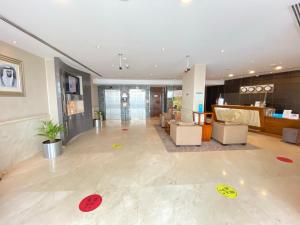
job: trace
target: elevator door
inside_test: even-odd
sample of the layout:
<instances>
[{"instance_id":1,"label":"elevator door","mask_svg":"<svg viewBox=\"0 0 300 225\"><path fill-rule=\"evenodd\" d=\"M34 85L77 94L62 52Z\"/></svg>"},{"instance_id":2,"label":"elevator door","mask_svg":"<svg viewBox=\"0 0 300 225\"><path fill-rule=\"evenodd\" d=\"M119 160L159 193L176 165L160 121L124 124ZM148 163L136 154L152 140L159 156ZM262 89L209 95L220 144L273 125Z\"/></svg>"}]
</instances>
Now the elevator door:
<instances>
[{"instance_id":1,"label":"elevator door","mask_svg":"<svg viewBox=\"0 0 300 225\"><path fill-rule=\"evenodd\" d=\"M145 120L146 118L146 94L145 90L139 89L130 89L129 92L129 99L130 109L129 107L130 119L133 120Z\"/></svg>"},{"instance_id":2,"label":"elevator door","mask_svg":"<svg viewBox=\"0 0 300 225\"><path fill-rule=\"evenodd\" d=\"M105 107L106 119L109 120L120 120L121 118L121 103L120 90L105 90Z\"/></svg>"}]
</instances>

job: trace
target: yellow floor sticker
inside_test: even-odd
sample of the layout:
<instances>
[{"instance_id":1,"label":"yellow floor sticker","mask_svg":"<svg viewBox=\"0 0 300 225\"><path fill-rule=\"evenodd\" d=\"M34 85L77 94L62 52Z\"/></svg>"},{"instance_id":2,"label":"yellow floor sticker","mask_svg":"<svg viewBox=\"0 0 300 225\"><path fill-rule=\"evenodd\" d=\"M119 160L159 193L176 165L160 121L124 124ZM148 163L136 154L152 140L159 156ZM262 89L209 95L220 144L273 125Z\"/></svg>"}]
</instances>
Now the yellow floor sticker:
<instances>
[{"instance_id":1,"label":"yellow floor sticker","mask_svg":"<svg viewBox=\"0 0 300 225\"><path fill-rule=\"evenodd\" d=\"M219 184L216 186L216 190L217 190L219 194L223 195L225 197L233 199L237 197L237 191L232 187L228 185L224 184Z\"/></svg>"},{"instance_id":2,"label":"yellow floor sticker","mask_svg":"<svg viewBox=\"0 0 300 225\"><path fill-rule=\"evenodd\" d=\"M121 144L113 144L112 147L113 148L117 150L122 148L124 146Z\"/></svg>"}]
</instances>

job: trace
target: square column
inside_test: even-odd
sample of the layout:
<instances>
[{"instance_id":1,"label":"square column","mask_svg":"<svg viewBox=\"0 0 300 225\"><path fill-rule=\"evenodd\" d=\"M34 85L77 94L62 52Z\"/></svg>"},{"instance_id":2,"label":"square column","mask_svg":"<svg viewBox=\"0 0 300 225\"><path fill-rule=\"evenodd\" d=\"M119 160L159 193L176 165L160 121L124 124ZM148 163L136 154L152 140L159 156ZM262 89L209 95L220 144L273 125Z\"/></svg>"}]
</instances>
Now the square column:
<instances>
[{"instance_id":1,"label":"square column","mask_svg":"<svg viewBox=\"0 0 300 225\"><path fill-rule=\"evenodd\" d=\"M191 122L193 121L192 114L193 111L198 111L199 105L200 104L202 104L204 110L205 92L206 70L206 65L204 64L195 64L191 69L189 72L183 74L182 91L182 110L181 114L182 118L182 121L187 122Z\"/></svg>"}]
</instances>

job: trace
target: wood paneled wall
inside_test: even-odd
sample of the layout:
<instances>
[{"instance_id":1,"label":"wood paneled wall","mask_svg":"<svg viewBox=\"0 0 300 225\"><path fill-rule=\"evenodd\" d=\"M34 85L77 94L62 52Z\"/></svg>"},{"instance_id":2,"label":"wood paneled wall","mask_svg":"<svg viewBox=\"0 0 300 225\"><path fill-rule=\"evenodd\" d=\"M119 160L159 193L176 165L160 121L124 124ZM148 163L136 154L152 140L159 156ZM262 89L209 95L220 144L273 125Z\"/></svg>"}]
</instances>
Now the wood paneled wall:
<instances>
[{"instance_id":1,"label":"wood paneled wall","mask_svg":"<svg viewBox=\"0 0 300 225\"><path fill-rule=\"evenodd\" d=\"M279 113L286 109L291 109L295 113L300 113L300 71L291 71L293 72L288 72L266 75L262 75L258 77L251 77L231 80L225 81L224 91L225 101L229 104L249 105L254 104L257 100L263 101L264 97L264 94L253 94L239 95L239 88L242 86L256 85L263 84L275 84L274 93L268 94L267 99L267 106L276 108Z\"/></svg>"}]
</instances>

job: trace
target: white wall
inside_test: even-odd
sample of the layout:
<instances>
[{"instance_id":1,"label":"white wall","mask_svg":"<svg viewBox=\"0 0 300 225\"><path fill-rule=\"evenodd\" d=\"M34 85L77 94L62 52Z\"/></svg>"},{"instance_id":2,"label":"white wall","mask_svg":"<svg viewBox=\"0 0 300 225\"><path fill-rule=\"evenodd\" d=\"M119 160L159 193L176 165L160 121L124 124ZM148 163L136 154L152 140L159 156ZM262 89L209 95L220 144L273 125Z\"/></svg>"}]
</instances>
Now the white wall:
<instances>
[{"instance_id":1,"label":"white wall","mask_svg":"<svg viewBox=\"0 0 300 225\"><path fill-rule=\"evenodd\" d=\"M24 97L6 97L0 96L0 155L0 171L3 171L17 163L32 156L41 150L41 137L36 136L37 130L36 130L42 120L49 118L48 109L48 104L46 80L45 63L43 59L10 45L0 41L0 54L23 61L24 70L25 86L26 92Z\"/></svg>"},{"instance_id":2,"label":"white wall","mask_svg":"<svg viewBox=\"0 0 300 225\"><path fill-rule=\"evenodd\" d=\"M183 74L182 85L182 111L181 116L182 114L182 120L186 122L192 122L192 112L194 111L198 111L198 105L201 103L204 107L205 91L206 67L206 65L199 64L195 64L188 73ZM197 94L199 94L202 93L200 100L196 98Z\"/></svg>"},{"instance_id":3,"label":"white wall","mask_svg":"<svg viewBox=\"0 0 300 225\"><path fill-rule=\"evenodd\" d=\"M58 99L57 92L57 87L56 82L55 69L54 58L50 58L52 59L45 59L45 67L47 84L48 100L48 105L50 118L53 122L58 123L59 123L58 112L57 97Z\"/></svg>"}]
</instances>

